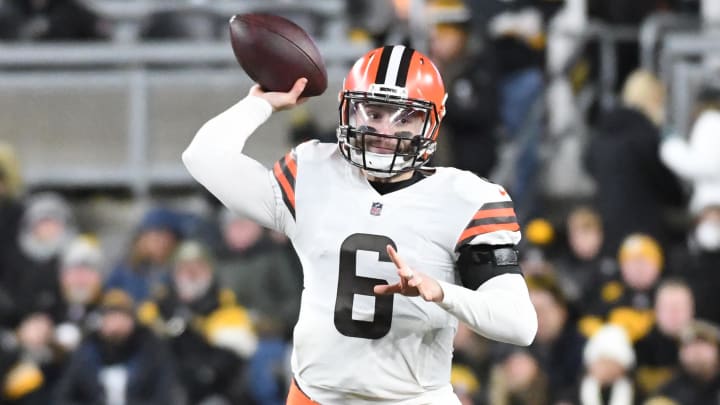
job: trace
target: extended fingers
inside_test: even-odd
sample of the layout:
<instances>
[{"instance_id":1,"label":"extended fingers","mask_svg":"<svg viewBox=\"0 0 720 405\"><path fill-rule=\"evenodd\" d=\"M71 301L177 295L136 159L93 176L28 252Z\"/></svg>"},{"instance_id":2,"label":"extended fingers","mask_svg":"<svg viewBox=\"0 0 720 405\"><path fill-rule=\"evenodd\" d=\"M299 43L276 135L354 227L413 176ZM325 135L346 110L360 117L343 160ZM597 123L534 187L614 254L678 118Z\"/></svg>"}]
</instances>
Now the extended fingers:
<instances>
[{"instance_id":1,"label":"extended fingers","mask_svg":"<svg viewBox=\"0 0 720 405\"><path fill-rule=\"evenodd\" d=\"M402 287L400 283L395 283L397 284L389 285L385 285L383 284L374 286L373 290L376 295L386 295L398 293L401 293L402 289Z\"/></svg>"},{"instance_id":2,"label":"extended fingers","mask_svg":"<svg viewBox=\"0 0 720 405\"><path fill-rule=\"evenodd\" d=\"M395 265L398 269L403 269L408 268L408 267L404 261L398 254L392 245L387 245L386 248L388 254L391 260Z\"/></svg>"}]
</instances>

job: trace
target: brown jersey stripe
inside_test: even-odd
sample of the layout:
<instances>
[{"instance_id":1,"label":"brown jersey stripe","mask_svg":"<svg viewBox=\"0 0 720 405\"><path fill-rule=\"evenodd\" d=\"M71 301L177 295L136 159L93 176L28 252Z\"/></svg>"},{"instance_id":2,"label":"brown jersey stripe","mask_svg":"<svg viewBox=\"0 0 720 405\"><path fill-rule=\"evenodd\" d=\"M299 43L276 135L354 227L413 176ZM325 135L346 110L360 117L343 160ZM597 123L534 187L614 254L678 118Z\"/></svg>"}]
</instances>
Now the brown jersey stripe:
<instances>
[{"instance_id":1,"label":"brown jersey stripe","mask_svg":"<svg viewBox=\"0 0 720 405\"><path fill-rule=\"evenodd\" d=\"M458 240L456 246L456 250L468 243L478 235L502 230L517 231L520 229L513 207L513 201L502 201L483 204L467 225Z\"/></svg>"},{"instance_id":2,"label":"brown jersey stripe","mask_svg":"<svg viewBox=\"0 0 720 405\"><path fill-rule=\"evenodd\" d=\"M297 167L295 159L292 152L290 152L284 156L281 160L281 161L287 168L289 171L291 175L293 188L294 188L294 184L297 174Z\"/></svg>"},{"instance_id":3,"label":"brown jersey stripe","mask_svg":"<svg viewBox=\"0 0 720 405\"><path fill-rule=\"evenodd\" d=\"M293 177L288 178L290 172L284 164L285 157L274 165L273 169L273 173L280 186L284 203L287 207L294 219L295 219L295 196L294 192L295 178ZM283 170L283 166L285 166L285 170Z\"/></svg>"},{"instance_id":4,"label":"brown jersey stripe","mask_svg":"<svg viewBox=\"0 0 720 405\"><path fill-rule=\"evenodd\" d=\"M502 202L498 202L486 203L482 205L479 211L483 211L488 210L504 208L513 208L513 202L511 201L500 201Z\"/></svg>"},{"instance_id":5,"label":"brown jersey stripe","mask_svg":"<svg viewBox=\"0 0 720 405\"><path fill-rule=\"evenodd\" d=\"M485 218L477 219L472 220L465 229L469 229L480 225L501 224L512 223L516 223L518 219L514 216L501 216Z\"/></svg>"}]
</instances>

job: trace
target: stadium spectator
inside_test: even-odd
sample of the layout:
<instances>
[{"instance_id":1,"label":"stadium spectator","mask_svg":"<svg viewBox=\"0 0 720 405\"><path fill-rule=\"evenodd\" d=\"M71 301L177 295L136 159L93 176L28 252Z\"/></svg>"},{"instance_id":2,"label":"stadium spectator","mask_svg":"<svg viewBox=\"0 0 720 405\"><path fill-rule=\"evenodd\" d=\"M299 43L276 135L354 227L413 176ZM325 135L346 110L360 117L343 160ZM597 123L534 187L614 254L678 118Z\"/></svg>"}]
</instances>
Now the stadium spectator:
<instances>
[{"instance_id":1,"label":"stadium spectator","mask_svg":"<svg viewBox=\"0 0 720 405\"><path fill-rule=\"evenodd\" d=\"M0 3L0 39L28 41L43 40L87 40L106 38L109 32L109 25L81 2L74 0L7 0Z\"/></svg>"},{"instance_id":2,"label":"stadium spectator","mask_svg":"<svg viewBox=\"0 0 720 405\"><path fill-rule=\"evenodd\" d=\"M492 357L493 343L472 331L465 323L459 323L457 332L453 342L453 365L467 367L471 374L483 382L487 381L489 372L492 365ZM480 394L485 395L484 388Z\"/></svg>"},{"instance_id":3,"label":"stadium spectator","mask_svg":"<svg viewBox=\"0 0 720 405\"><path fill-rule=\"evenodd\" d=\"M635 354L624 329L614 325L606 325L597 331L584 347L583 358L586 370L578 389L578 405L631 405L637 403L637 394L629 374L635 364Z\"/></svg>"},{"instance_id":4,"label":"stadium spectator","mask_svg":"<svg viewBox=\"0 0 720 405\"><path fill-rule=\"evenodd\" d=\"M592 303L587 313L579 322L580 329L585 336L590 337L606 322L624 326L632 342L638 341L649 333L653 325L654 320L652 306L654 292L662 271L664 260L661 247L654 239L646 235L634 234L627 237L623 242L618 254L621 273L621 279L611 278L600 285L594 297L590 297Z\"/></svg>"},{"instance_id":5,"label":"stadium spectator","mask_svg":"<svg viewBox=\"0 0 720 405\"><path fill-rule=\"evenodd\" d=\"M0 230L0 258L4 251L9 248L14 244L22 212L22 206L19 200L21 192L22 186L19 170L19 165L13 149L6 143L0 141Z\"/></svg>"},{"instance_id":6,"label":"stadium spectator","mask_svg":"<svg viewBox=\"0 0 720 405\"><path fill-rule=\"evenodd\" d=\"M176 212L162 208L157 208L149 211L142 220L135 235L130 253L122 262L118 264L108 278L106 288L117 288L127 291L135 301L139 302L148 298L155 288L164 286L168 282L170 271L172 254L178 242L182 237L181 221L182 217Z\"/></svg>"},{"instance_id":7,"label":"stadium spectator","mask_svg":"<svg viewBox=\"0 0 720 405\"><path fill-rule=\"evenodd\" d=\"M673 378L659 390L658 395L671 399L682 405L705 405L717 403L720 393L720 358L718 354L718 343L720 336L716 325L702 321L696 320L686 327L681 335L681 343L679 356L682 369L676 372Z\"/></svg>"},{"instance_id":8,"label":"stadium spectator","mask_svg":"<svg viewBox=\"0 0 720 405\"><path fill-rule=\"evenodd\" d=\"M460 364L456 364L454 361L451 371L451 382L454 391L458 397L461 405L479 405L481 400L480 396L481 392L481 384L479 378L470 367Z\"/></svg>"},{"instance_id":9,"label":"stadium spectator","mask_svg":"<svg viewBox=\"0 0 720 405\"><path fill-rule=\"evenodd\" d=\"M638 341L635 345L638 366L635 373L638 387L642 394L647 395L653 392L669 380L678 365L678 345L680 334L694 319L694 301L692 292L686 283L678 279L667 279L660 284L656 294L654 308L656 322L649 334Z\"/></svg>"},{"instance_id":10,"label":"stadium spectator","mask_svg":"<svg viewBox=\"0 0 720 405\"><path fill-rule=\"evenodd\" d=\"M707 206L701 211L691 232L688 245L683 246L673 259L673 275L684 279L691 286L696 302L697 318L709 320L714 323L720 324L720 308L717 304L717 293L720 289L720 244L720 205Z\"/></svg>"},{"instance_id":11,"label":"stadium spectator","mask_svg":"<svg viewBox=\"0 0 720 405\"><path fill-rule=\"evenodd\" d=\"M481 52L472 48L469 43L470 30L469 21L436 24L432 29L430 41L430 55L437 64L442 74L448 89L448 97L446 104L448 112L444 120L444 130L449 131L452 147L452 164L461 169L472 171L481 176L488 178L497 161L497 131L499 124L497 76L494 69L492 56L487 51Z\"/></svg>"},{"instance_id":12,"label":"stadium spectator","mask_svg":"<svg viewBox=\"0 0 720 405\"><path fill-rule=\"evenodd\" d=\"M689 207L692 213L697 214L707 205L720 205L720 94L714 94L715 100L707 100L701 108L701 112L694 124L688 140L680 136L671 136L662 143L660 153L662 160L675 174L692 183L693 191Z\"/></svg>"},{"instance_id":13,"label":"stadium spectator","mask_svg":"<svg viewBox=\"0 0 720 405\"><path fill-rule=\"evenodd\" d=\"M19 166L13 148L4 142L0 142L0 324L4 324L12 318L15 310L10 292L12 287L6 283L7 277L5 272L11 271L5 263L6 256L11 255L15 248L20 220L22 216L22 204L20 200L20 195L22 184L19 172Z\"/></svg>"},{"instance_id":14,"label":"stadium spectator","mask_svg":"<svg viewBox=\"0 0 720 405\"><path fill-rule=\"evenodd\" d=\"M350 22L351 28L350 34L351 39L363 41L370 39L377 47L386 44L400 44L411 46L410 41L412 39L409 21L411 10L411 2L407 0L347 0L348 11L353 17Z\"/></svg>"},{"instance_id":15,"label":"stadium spectator","mask_svg":"<svg viewBox=\"0 0 720 405\"><path fill-rule=\"evenodd\" d=\"M665 91L660 81L653 74L643 71L636 71L627 80L623 89L623 104L602 117L598 125L598 131L591 140L586 150L586 168L597 184L595 204L602 217L605 237L604 252L609 255L616 251L625 236L634 232L646 233L665 244L671 237L663 212L669 206L683 206L683 191L674 175L661 163L658 153L660 139L658 126L662 124L665 98Z\"/></svg>"},{"instance_id":16,"label":"stadium spectator","mask_svg":"<svg viewBox=\"0 0 720 405\"><path fill-rule=\"evenodd\" d=\"M591 208L583 206L578 206L567 215L566 225L567 247L565 251L556 262L555 270L560 287L574 312L581 313L585 311L588 304L585 298L593 296L593 292L600 280L607 279L617 274L618 270L615 260L602 254L602 247L604 236L602 225L602 220L597 212Z\"/></svg>"},{"instance_id":17,"label":"stadium spectator","mask_svg":"<svg viewBox=\"0 0 720 405\"><path fill-rule=\"evenodd\" d=\"M532 215L539 215L535 208L538 189L536 179L538 175L540 160L539 152L540 141L544 131L539 106L545 86L545 80L543 70L545 47L543 17L538 1L502 2L501 11L490 19L486 28L490 38L489 45L498 75L499 101L498 105L501 121L507 140L513 141L507 149L514 151L514 161L512 165L512 179L506 185L516 201L516 210L521 221Z\"/></svg>"},{"instance_id":18,"label":"stadium spectator","mask_svg":"<svg viewBox=\"0 0 720 405\"><path fill-rule=\"evenodd\" d=\"M547 376L543 372L535 358L524 348L507 346L503 345L499 363L493 367L490 377L488 391L488 402L493 405L544 405L548 403L549 399Z\"/></svg>"},{"instance_id":19,"label":"stadium spectator","mask_svg":"<svg viewBox=\"0 0 720 405\"><path fill-rule=\"evenodd\" d=\"M141 321L166 338L175 357L179 378L191 404L204 403L213 400L231 404L250 403L247 384L243 380L247 363L255 351L257 340L247 311L236 303L232 292L218 285L213 266L213 261L205 246L195 241L185 241L179 245L174 255L172 281L167 289L156 290L152 301L144 302L139 311Z\"/></svg>"},{"instance_id":20,"label":"stadium spectator","mask_svg":"<svg viewBox=\"0 0 720 405\"><path fill-rule=\"evenodd\" d=\"M300 275L288 256L269 240L265 230L255 222L248 218L236 215L225 208L220 215L220 220L224 243L217 255L218 263L218 272L222 285L228 287L236 294L238 302L250 309L261 322L258 326L262 329L264 334L274 334L280 336L288 336L297 319L302 286Z\"/></svg>"},{"instance_id":21,"label":"stadium spectator","mask_svg":"<svg viewBox=\"0 0 720 405\"><path fill-rule=\"evenodd\" d=\"M536 275L527 277L530 296L538 316L538 332L535 340L530 348L543 372L548 378L548 387L549 403L554 403L570 400L582 366L582 351L585 340L569 317L569 312L567 305L560 289L552 275Z\"/></svg>"},{"instance_id":22,"label":"stadium spectator","mask_svg":"<svg viewBox=\"0 0 720 405\"><path fill-rule=\"evenodd\" d=\"M69 205L61 196L51 193L39 193L27 199L14 247L3 258L3 283L9 291L15 311L13 323L33 313L42 312L53 314L61 301L59 288L58 275L59 256L68 243L74 238L76 231L74 217Z\"/></svg>"},{"instance_id":23,"label":"stadium spectator","mask_svg":"<svg viewBox=\"0 0 720 405\"><path fill-rule=\"evenodd\" d=\"M147 329L137 324L135 317L133 300L125 291L115 289L107 291L103 296L100 307L102 313L99 330L85 338L71 359L65 372L56 389L53 404L60 405L91 404L124 405L144 405L177 403L177 388L172 359L163 344Z\"/></svg>"},{"instance_id":24,"label":"stadium spectator","mask_svg":"<svg viewBox=\"0 0 720 405\"><path fill-rule=\"evenodd\" d=\"M94 331L99 324L99 318L98 305L102 295L102 288L105 268L104 255L97 241L89 235L84 235L78 237L70 243L63 253L60 264L60 282L62 302L58 310L59 315L57 320L58 324L55 329L55 338L60 347L67 352L71 352L75 350L83 337L88 333Z\"/></svg>"}]
</instances>

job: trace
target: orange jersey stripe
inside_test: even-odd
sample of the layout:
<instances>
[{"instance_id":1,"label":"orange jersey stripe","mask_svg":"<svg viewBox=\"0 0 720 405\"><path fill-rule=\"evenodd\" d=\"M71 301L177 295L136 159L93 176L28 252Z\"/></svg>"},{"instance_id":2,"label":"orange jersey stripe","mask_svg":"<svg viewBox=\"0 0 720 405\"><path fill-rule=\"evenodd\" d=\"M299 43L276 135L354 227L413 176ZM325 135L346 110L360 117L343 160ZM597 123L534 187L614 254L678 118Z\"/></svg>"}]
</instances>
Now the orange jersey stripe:
<instances>
[{"instance_id":1,"label":"orange jersey stripe","mask_svg":"<svg viewBox=\"0 0 720 405\"><path fill-rule=\"evenodd\" d=\"M478 210L473 219L480 219L496 217L510 217L515 216L514 208L498 208L494 209Z\"/></svg>"},{"instance_id":2,"label":"orange jersey stripe","mask_svg":"<svg viewBox=\"0 0 720 405\"><path fill-rule=\"evenodd\" d=\"M283 172L280 166L279 162L273 166L273 172L280 185L284 192L287 198L290 202L293 208L295 208L295 200L294 191Z\"/></svg>"},{"instance_id":3,"label":"orange jersey stripe","mask_svg":"<svg viewBox=\"0 0 720 405\"><path fill-rule=\"evenodd\" d=\"M468 238L487 233L504 230L511 231L520 231L519 223L514 222L514 223L499 224L495 224L481 225L466 229L462 234L459 239L460 242Z\"/></svg>"}]
</instances>

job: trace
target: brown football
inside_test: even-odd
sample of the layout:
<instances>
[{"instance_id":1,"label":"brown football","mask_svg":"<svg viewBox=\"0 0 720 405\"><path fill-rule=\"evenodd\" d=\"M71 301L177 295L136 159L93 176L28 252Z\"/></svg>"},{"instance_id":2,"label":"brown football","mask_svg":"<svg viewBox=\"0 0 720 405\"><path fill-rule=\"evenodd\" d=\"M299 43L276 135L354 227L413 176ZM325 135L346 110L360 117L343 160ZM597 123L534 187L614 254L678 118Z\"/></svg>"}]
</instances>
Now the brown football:
<instances>
[{"instance_id":1,"label":"brown football","mask_svg":"<svg viewBox=\"0 0 720 405\"><path fill-rule=\"evenodd\" d=\"M299 26L285 18L268 14L239 14L230 18L230 31L232 47L237 60L249 77L267 91L289 91L297 79L304 77L309 80L302 96L305 97L321 95L327 89L327 73L323 59L312 38Z\"/></svg>"}]
</instances>

